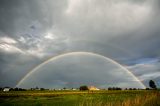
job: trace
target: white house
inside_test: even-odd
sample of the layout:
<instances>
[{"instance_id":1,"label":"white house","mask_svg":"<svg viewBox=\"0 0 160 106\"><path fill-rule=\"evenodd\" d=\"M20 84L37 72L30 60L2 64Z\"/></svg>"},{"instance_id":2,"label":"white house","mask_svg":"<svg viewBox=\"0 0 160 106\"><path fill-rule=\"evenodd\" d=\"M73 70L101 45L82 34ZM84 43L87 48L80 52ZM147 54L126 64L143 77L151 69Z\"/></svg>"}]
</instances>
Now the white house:
<instances>
[{"instance_id":1,"label":"white house","mask_svg":"<svg viewBox=\"0 0 160 106\"><path fill-rule=\"evenodd\" d=\"M11 89L7 87L7 88L2 89L4 90L2 91L7 92Z\"/></svg>"}]
</instances>

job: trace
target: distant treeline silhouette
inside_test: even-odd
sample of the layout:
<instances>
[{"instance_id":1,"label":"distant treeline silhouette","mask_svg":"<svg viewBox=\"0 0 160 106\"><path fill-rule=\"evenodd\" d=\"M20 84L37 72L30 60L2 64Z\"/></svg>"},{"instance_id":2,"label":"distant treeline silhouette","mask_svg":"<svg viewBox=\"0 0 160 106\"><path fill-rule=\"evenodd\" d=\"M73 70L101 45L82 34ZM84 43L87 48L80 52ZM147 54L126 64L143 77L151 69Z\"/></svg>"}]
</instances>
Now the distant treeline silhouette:
<instances>
[{"instance_id":1,"label":"distant treeline silhouette","mask_svg":"<svg viewBox=\"0 0 160 106\"><path fill-rule=\"evenodd\" d=\"M40 88L37 86L34 88L27 89L21 88L19 88L15 87L17 88L4 87L0 87L0 91L20 91L35 90L42 90L40 91L49 90L78 90L82 91L87 90L94 90L92 89L88 89L90 88L86 85L82 85L84 86L80 86L80 87L76 89L72 88L70 89L66 89L65 87L62 89L52 89ZM108 87L108 91L109 90L157 90L157 87L154 81L152 80L149 81L149 86L150 88L143 89L137 88L127 88L123 89L119 87ZM97 89L96 87L92 87L92 88ZM107 89L100 89L103 90L107 90Z\"/></svg>"},{"instance_id":2,"label":"distant treeline silhouette","mask_svg":"<svg viewBox=\"0 0 160 106\"><path fill-rule=\"evenodd\" d=\"M0 88L0 91L28 91L29 90L33 91L40 90L38 91L51 90L81 90L79 91L89 90L87 86L81 86L80 88L74 89L73 88L69 89L52 89L38 88L37 87L35 88L26 89L22 88L12 88L8 87ZM127 88L123 89L119 87L110 87L107 89L100 89L103 90L154 90L150 88L141 89L139 88ZM9 90L6 90L7 89Z\"/></svg>"}]
</instances>

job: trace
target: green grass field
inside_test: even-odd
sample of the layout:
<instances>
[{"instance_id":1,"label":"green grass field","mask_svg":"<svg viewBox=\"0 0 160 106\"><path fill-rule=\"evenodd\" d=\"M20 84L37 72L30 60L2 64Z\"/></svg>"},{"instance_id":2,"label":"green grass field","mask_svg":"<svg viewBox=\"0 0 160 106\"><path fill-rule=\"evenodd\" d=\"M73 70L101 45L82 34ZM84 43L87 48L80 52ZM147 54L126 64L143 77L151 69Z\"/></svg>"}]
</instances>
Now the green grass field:
<instances>
[{"instance_id":1,"label":"green grass field","mask_svg":"<svg viewBox=\"0 0 160 106\"><path fill-rule=\"evenodd\" d=\"M107 91L103 90L105 91L96 91L92 92L84 91L16 91L4 92L0 92L0 106L160 106L160 95L159 91L148 91L144 90L140 91L137 90L133 91Z\"/></svg>"}]
</instances>

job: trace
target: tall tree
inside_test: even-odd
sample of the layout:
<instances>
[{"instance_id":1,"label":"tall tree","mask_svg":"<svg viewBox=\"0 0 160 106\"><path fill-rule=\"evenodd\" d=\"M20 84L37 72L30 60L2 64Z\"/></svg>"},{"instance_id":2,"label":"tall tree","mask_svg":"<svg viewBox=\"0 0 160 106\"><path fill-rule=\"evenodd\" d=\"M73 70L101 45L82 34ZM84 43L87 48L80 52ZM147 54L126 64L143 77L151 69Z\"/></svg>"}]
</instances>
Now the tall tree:
<instances>
[{"instance_id":1,"label":"tall tree","mask_svg":"<svg viewBox=\"0 0 160 106\"><path fill-rule=\"evenodd\" d=\"M156 89L157 88L155 82L152 80L149 81L149 86L154 89Z\"/></svg>"},{"instance_id":2,"label":"tall tree","mask_svg":"<svg viewBox=\"0 0 160 106\"><path fill-rule=\"evenodd\" d=\"M83 90L88 90L88 88L85 84L84 86L80 86L80 88L78 89Z\"/></svg>"}]
</instances>

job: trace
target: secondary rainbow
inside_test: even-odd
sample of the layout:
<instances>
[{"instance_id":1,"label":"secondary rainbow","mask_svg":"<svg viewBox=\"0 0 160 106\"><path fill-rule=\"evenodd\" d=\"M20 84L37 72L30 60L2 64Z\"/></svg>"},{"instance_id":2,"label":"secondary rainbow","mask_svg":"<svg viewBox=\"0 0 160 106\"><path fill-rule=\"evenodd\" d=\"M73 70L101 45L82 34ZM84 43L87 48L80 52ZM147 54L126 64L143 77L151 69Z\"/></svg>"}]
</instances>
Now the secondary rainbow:
<instances>
[{"instance_id":1,"label":"secondary rainbow","mask_svg":"<svg viewBox=\"0 0 160 106\"><path fill-rule=\"evenodd\" d=\"M17 87L22 84L24 80L31 75L32 75L32 73L36 72L36 71L46 64L52 61L54 61L58 59L62 58L66 56L75 55L88 55L97 56L105 59L118 66L122 69L124 70L134 78L136 82L137 81L143 88L147 88L146 87L133 73L129 70L117 62L112 59L109 58L102 55L90 52L68 52L70 53L66 53L56 56L54 56L45 61L34 68L27 73L29 74L27 74L17 83L16 87Z\"/></svg>"}]
</instances>

